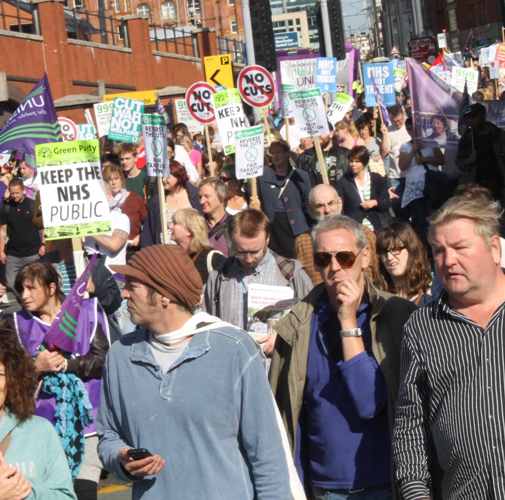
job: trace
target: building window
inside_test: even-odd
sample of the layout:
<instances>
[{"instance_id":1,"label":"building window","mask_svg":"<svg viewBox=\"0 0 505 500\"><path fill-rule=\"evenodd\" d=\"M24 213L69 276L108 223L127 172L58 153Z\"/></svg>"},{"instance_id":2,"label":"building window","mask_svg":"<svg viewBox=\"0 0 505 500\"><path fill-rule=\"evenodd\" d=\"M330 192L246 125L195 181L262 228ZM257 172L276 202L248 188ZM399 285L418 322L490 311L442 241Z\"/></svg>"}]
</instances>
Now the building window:
<instances>
[{"instance_id":1,"label":"building window","mask_svg":"<svg viewBox=\"0 0 505 500\"><path fill-rule=\"evenodd\" d=\"M231 33L238 33L238 24L236 18L231 18L230 23L230 29Z\"/></svg>"},{"instance_id":2,"label":"building window","mask_svg":"<svg viewBox=\"0 0 505 500\"><path fill-rule=\"evenodd\" d=\"M129 0L124 0L124 11L128 13L132 12L131 11L131 1Z\"/></svg>"},{"instance_id":3,"label":"building window","mask_svg":"<svg viewBox=\"0 0 505 500\"><path fill-rule=\"evenodd\" d=\"M236 0L228 0L228 5L233 6L234 6L236 2L234 1Z\"/></svg>"},{"instance_id":4,"label":"building window","mask_svg":"<svg viewBox=\"0 0 505 500\"><path fill-rule=\"evenodd\" d=\"M85 7L84 0L74 0L74 8L79 9L83 8Z\"/></svg>"},{"instance_id":5,"label":"building window","mask_svg":"<svg viewBox=\"0 0 505 500\"><path fill-rule=\"evenodd\" d=\"M456 9L451 7L448 11L448 18L449 30L452 31L457 31L457 24Z\"/></svg>"},{"instance_id":6,"label":"building window","mask_svg":"<svg viewBox=\"0 0 505 500\"><path fill-rule=\"evenodd\" d=\"M120 0L112 0L113 8L116 13L120 12L121 8L120 4Z\"/></svg>"},{"instance_id":7,"label":"building window","mask_svg":"<svg viewBox=\"0 0 505 500\"><path fill-rule=\"evenodd\" d=\"M139 4L137 8L137 15L143 17L148 18L150 15L150 9L149 5L145 4Z\"/></svg>"},{"instance_id":8,"label":"building window","mask_svg":"<svg viewBox=\"0 0 505 500\"><path fill-rule=\"evenodd\" d=\"M177 10L175 5L174 2L170 1L166 1L161 4L161 10L160 12L162 20L172 22L176 22L177 18Z\"/></svg>"}]
</instances>

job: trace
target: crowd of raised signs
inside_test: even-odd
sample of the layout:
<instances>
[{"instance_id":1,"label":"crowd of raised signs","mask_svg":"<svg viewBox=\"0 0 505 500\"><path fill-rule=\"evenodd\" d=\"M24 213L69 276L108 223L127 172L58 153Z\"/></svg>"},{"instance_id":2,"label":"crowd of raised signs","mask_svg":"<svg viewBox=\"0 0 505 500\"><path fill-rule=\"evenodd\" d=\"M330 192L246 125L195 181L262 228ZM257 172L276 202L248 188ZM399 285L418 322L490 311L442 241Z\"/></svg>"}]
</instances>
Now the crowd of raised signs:
<instances>
[{"instance_id":1,"label":"crowd of raised signs","mask_svg":"<svg viewBox=\"0 0 505 500\"><path fill-rule=\"evenodd\" d=\"M38 140L38 147L9 149L0 156L0 499L97 499L99 482L108 473L133 484L133 498L186 500L357 499L430 498L457 499L498 498L505 496L502 395L503 308L500 240L505 189L505 139L501 127L501 43L467 60L443 50L430 66L411 60L373 61L362 66L363 85L349 81L348 92L324 93L319 89L277 85L265 69L253 69L239 80L238 89L216 91L201 82L176 107L189 121L181 122L166 112L138 123L138 141L131 141L131 115L120 115L120 103L114 101L110 127L123 116L129 133L101 134L101 139L62 143ZM3 147L20 129L10 123L0 134ZM25 139L37 139L35 129L24 129ZM269 109L277 87L280 101Z\"/></svg>"}]
</instances>

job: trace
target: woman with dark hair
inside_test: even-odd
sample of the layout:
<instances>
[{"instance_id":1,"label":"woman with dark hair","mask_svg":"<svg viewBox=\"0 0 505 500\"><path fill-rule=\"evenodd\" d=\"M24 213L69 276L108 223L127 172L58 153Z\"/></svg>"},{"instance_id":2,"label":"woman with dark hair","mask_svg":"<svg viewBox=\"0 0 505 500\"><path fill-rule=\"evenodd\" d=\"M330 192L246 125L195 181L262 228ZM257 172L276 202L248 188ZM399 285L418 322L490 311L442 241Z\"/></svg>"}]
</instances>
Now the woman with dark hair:
<instances>
[{"instance_id":1,"label":"woman with dark hair","mask_svg":"<svg viewBox=\"0 0 505 500\"><path fill-rule=\"evenodd\" d=\"M0 326L0 450L0 500L19 500L27 498L62 500L75 499L70 472L64 452L53 426L45 419L35 415L35 396L37 380L32 359L25 352L18 342L15 332L3 322Z\"/></svg>"},{"instance_id":2,"label":"woman with dark hair","mask_svg":"<svg viewBox=\"0 0 505 500\"><path fill-rule=\"evenodd\" d=\"M365 146L356 146L351 150L349 158L349 169L337 184L337 189L343 201L343 209L342 213L376 231L384 226L390 219L389 212L390 204L386 179L376 173L370 172L368 166L370 154Z\"/></svg>"},{"instance_id":3,"label":"woman with dark hair","mask_svg":"<svg viewBox=\"0 0 505 500\"><path fill-rule=\"evenodd\" d=\"M98 484L102 466L97 454L98 438L96 434L95 420L100 401L101 378L106 355L110 344L109 325L105 314L96 298L77 300L75 307L63 308L64 299L58 273L50 263L36 262L24 266L16 277L15 288L21 299L22 310L6 317L8 324L16 333L27 354L33 358L35 371L39 378L40 384L35 403L35 413L53 424L64 448L78 500L96 500ZM62 344L61 339L55 339L58 333L65 338L76 339L69 344ZM47 337L51 330L52 334L50 341Z\"/></svg>"},{"instance_id":4,"label":"woman with dark hair","mask_svg":"<svg viewBox=\"0 0 505 500\"><path fill-rule=\"evenodd\" d=\"M387 291L412 301L419 305L427 303L431 298L429 293L432 280L426 248L410 225L406 223L395 221L377 233L377 250L380 260L380 270L385 282Z\"/></svg>"},{"instance_id":5,"label":"woman with dark hair","mask_svg":"<svg viewBox=\"0 0 505 500\"><path fill-rule=\"evenodd\" d=\"M171 227L173 214L179 209L184 208L194 208L200 211L201 208L199 200L198 189L194 185L190 183L185 168L179 163L174 160L170 162L170 175L163 179L163 185L165 198L166 216L169 232ZM141 248L152 245L161 243L161 235L162 231L159 206L159 198L156 193L149 199L148 206L148 216L145 220L141 236Z\"/></svg>"}]
</instances>

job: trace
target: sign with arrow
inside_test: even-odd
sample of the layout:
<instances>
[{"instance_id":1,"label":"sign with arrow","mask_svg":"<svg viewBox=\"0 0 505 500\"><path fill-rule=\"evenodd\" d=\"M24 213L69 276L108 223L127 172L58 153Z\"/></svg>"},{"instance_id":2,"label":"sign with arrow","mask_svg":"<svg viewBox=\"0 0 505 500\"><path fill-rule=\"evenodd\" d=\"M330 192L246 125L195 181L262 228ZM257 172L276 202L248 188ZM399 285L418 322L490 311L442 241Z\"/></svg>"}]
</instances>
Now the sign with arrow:
<instances>
[{"instance_id":1,"label":"sign with arrow","mask_svg":"<svg viewBox=\"0 0 505 500\"><path fill-rule=\"evenodd\" d=\"M257 65L250 65L242 69L239 74L237 84L241 96L244 101L251 106L256 107L267 107L272 101L275 94L275 85L272 75L264 67Z\"/></svg>"},{"instance_id":2,"label":"sign with arrow","mask_svg":"<svg viewBox=\"0 0 505 500\"><path fill-rule=\"evenodd\" d=\"M205 78L208 83L218 90L223 90L227 88L234 88L234 83L232 67L232 58L231 54L222 54L218 55L204 57Z\"/></svg>"},{"instance_id":3,"label":"sign with arrow","mask_svg":"<svg viewBox=\"0 0 505 500\"><path fill-rule=\"evenodd\" d=\"M203 124L208 124L214 121L215 115L212 100L212 95L216 92L215 89L205 82L200 81L193 84L186 90L185 98L188 110L195 120Z\"/></svg>"}]
</instances>

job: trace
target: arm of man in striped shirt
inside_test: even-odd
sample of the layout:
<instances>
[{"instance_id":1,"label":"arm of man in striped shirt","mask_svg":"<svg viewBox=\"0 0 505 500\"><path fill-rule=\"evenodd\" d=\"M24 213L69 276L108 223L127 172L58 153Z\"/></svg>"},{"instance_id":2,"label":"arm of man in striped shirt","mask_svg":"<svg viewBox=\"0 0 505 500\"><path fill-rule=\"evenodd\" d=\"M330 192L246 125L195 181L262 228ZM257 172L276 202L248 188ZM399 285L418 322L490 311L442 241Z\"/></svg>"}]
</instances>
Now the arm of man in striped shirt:
<instances>
[{"instance_id":1,"label":"arm of man in striped shirt","mask_svg":"<svg viewBox=\"0 0 505 500\"><path fill-rule=\"evenodd\" d=\"M398 398L393 436L393 454L395 473L395 478L399 486L402 497L406 500L430 499L430 476L428 464L427 444L427 418L425 406L427 392L426 387L426 377L420 361L419 352L415 340L415 333L407 322L402 342L401 355L401 381Z\"/></svg>"}]
</instances>

